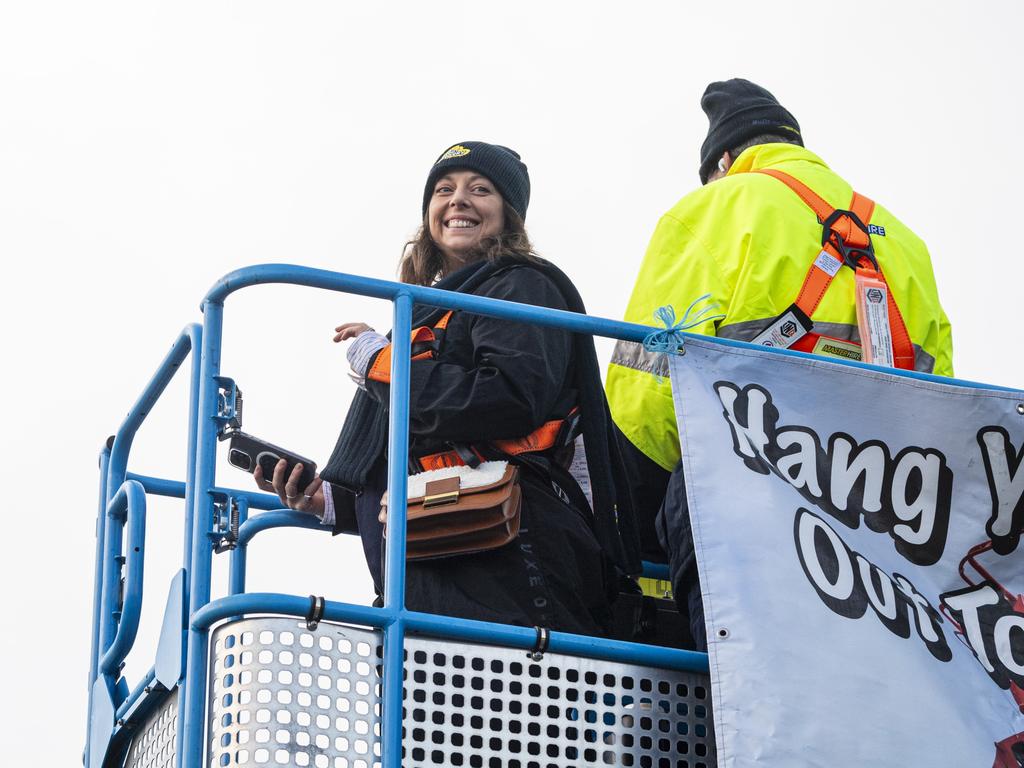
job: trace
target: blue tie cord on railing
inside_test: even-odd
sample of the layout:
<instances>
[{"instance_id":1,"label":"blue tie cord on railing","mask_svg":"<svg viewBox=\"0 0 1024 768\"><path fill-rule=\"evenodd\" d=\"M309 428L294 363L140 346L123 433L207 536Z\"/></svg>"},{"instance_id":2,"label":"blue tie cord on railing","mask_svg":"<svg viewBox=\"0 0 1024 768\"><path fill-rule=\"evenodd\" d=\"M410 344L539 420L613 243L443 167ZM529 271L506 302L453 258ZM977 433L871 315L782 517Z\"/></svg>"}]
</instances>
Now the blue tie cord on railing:
<instances>
[{"instance_id":1,"label":"blue tie cord on railing","mask_svg":"<svg viewBox=\"0 0 1024 768\"><path fill-rule=\"evenodd\" d=\"M650 352L676 354L684 342L683 332L701 325L706 322L725 318L725 314L710 315L719 305L715 302L704 307L691 317L693 311L696 305L711 298L711 294L705 294L694 301L688 306L681 320L677 323L675 319L675 311L671 305L661 306L654 314L655 320L663 324L664 328L650 332L643 340L643 347Z\"/></svg>"},{"instance_id":2,"label":"blue tie cord on railing","mask_svg":"<svg viewBox=\"0 0 1024 768\"><path fill-rule=\"evenodd\" d=\"M123 424L111 450L101 454L101 500L98 518L97 566L92 649L90 655L90 725L106 725L90 729L87 754L94 752L87 764L97 768L108 746L140 722L116 723L116 712L124 712L125 700L145 704L149 693L144 679L129 697L127 689L113 697L123 705L113 705L105 687L97 700L94 685L101 659L115 639L117 625L100 610L104 572L108 577L108 595L114 595L113 571L106 569L108 559L122 554L104 546L120 540L122 531L105 531L107 521L117 529L122 520L106 516L106 503L126 478L139 482L145 492L186 498L185 567L189 575L186 671L179 700L177 768L200 768L203 764L207 669L207 633L211 622L244 614L274 612L297 616L305 615L309 598L266 594L237 594L210 602L211 545L214 493L244 499L252 509L273 509L279 503L270 495L215 487L217 393L220 370L224 298L242 287L263 283L289 283L390 300L403 305L394 327L408 329L408 302L425 304L633 342L649 341L651 351L677 352L689 329L720 316L708 316L709 306L690 316L703 297L690 305L679 324L668 306L656 314L660 329L552 309L290 265L272 264L244 268L225 277L210 291L203 306L204 326L187 326ZM385 688L385 768L398 768L400 750L401 636L411 632L521 646L533 643L533 629L427 616L401 608L400 585L404 569L400 536L389 542L392 594L383 610L328 602L326 618L386 628ZM193 363L189 427L189 457L186 483L127 474L127 459L133 436L189 352ZM599 658L674 668L706 669L707 655L552 632L551 649ZM297 522L291 512L284 511L263 521L260 514L243 524L238 537L244 542L260 530ZM982 389L1008 389L908 371L886 371L893 376ZM755 347L745 342L717 338L708 340L724 348L755 349L785 356L808 357L803 352ZM244 584L244 544L235 549L231 592ZM104 666L111 670L115 658L131 648L125 623L114 653L107 657ZM393 374L393 391L402 392L408 385L408 359ZM396 508L404 508L404 475L391 477ZM391 433L399 422L406 433L407 408L394 408ZM879 371L875 365L834 359L834 364Z\"/></svg>"}]
</instances>

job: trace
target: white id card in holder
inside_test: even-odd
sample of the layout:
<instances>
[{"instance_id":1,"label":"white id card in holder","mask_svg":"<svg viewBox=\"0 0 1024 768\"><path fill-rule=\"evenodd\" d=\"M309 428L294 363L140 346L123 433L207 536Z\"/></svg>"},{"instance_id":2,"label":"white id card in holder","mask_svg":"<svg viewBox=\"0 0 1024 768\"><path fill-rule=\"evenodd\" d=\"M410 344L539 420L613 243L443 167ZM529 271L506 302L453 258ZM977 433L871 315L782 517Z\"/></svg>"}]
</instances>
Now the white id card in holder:
<instances>
[{"instance_id":1,"label":"white id card in holder","mask_svg":"<svg viewBox=\"0 0 1024 768\"><path fill-rule=\"evenodd\" d=\"M885 281L876 274L866 273L858 268L855 281L857 319L862 346L864 362L891 367L895 364L889 313L889 290Z\"/></svg>"}]
</instances>

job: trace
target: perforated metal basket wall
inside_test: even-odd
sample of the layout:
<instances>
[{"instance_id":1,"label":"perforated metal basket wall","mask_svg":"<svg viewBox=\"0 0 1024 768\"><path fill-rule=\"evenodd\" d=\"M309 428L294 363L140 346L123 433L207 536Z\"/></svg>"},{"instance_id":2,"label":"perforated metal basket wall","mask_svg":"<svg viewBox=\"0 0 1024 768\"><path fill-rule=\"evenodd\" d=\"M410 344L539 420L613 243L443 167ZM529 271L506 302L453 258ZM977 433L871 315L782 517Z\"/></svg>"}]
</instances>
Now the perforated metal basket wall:
<instances>
[{"instance_id":1,"label":"perforated metal basket wall","mask_svg":"<svg viewBox=\"0 0 1024 768\"><path fill-rule=\"evenodd\" d=\"M167 697L161 706L152 712L146 720L138 729L132 741L125 764L125 768L175 768L177 728L178 720L178 690L174 689Z\"/></svg>"},{"instance_id":2,"label":"perforated metal basket wall","mask_svg":"<svg viewBox=\"0 0 1024 768\"><path fill-rule=\"evenodd\" d=\"M649 768L711 768L716 764L707 676L551 654L535 663L521 650L409 637L406 644L404 703L403 766L468 766L475 768L547 768L554 766L613 765ZM379 766L381 633L324 622L312 633L292 618L244 619L217 627L211 642L209 766L314 766L318 768L370 768Z\"/></svg>"}]
</instances>

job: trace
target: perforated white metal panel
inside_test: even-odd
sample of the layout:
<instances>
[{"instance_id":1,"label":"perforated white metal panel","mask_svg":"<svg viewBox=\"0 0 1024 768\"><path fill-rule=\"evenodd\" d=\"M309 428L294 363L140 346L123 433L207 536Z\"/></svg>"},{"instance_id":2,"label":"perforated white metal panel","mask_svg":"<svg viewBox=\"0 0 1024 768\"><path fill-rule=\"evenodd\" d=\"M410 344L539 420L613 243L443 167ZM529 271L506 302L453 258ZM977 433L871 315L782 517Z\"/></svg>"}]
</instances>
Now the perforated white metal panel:
<instances>
[{"instance_id":1,"label":"perforated white metal panel","mask_svg":"<svg viewBox=\"0 0 1024 768\"><path fill-rule=\"evenodd\" d=\"M175 768L178 713L178 690L174 689L168 696L162 705L152 713L137 731L133 739L124 768Z\"/></svg>"},{"instance_id":2,"label":"perforated white metal panel","mask_svg":"<svg viewBox=\"0 0 1024 768\"><path fill-rule=\"evenodd\" d=\"M212 638L212 672L210 680L210 766L313 766L317 768L368 768L380 765L380 715L378 673L381 633L322 622L316 632L308 632L303 623L288 618L256 618L229 623L218 628Z\"/></svg>"},{"instance_id":3,"label":"perforated white metal panel","mask_svg":"<svg viewBox=\"0 0 1024 768\"><path fill-rule=\"evenodd\" d=\"M403 766L469 766L473 768L541 768L588 765L637 766L641 768L711 768L716 764L707 676L551 654L535 662L521 650L409 637L406 644ZM212 637L209 749L209 766L314 766L318 768L375 768L380 765L380 633L324 622L312 634L293 618L245 619L220 626Z\"/></svg>"}]
</instances>

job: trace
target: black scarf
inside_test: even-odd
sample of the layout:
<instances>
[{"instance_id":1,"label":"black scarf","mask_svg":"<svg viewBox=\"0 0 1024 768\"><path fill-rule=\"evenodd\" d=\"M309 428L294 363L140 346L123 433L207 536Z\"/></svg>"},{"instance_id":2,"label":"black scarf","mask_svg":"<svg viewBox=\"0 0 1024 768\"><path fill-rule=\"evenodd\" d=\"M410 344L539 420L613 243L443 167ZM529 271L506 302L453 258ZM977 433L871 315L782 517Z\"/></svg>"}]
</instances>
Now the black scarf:
<instances>
[{"instance_id":1,"label":"black scarf","mask_svg":"<svg viewBox=\"0 0 1024 768\"><path fill-rule=\"evenodd\" d=\"M574 355L575 387L580 394L581 424L593 497L595 534L604 551L623 572L633 574L640 572L640 551L638 529L629 499L628 488L601 381L595 347L591 335L575 334ZM383 457L387 442L388 424L388 408L360 389L355 396L332 454L320 475L327 481L358 492L365 485L371 469ZM563 272L548 262L524 262L507 258L491 262L480 261L466 266L441 280L433 288L471 294L487 280L505 269L523 267L538 269L556 284L570 311L586 314L585 306L575 286ZM412 328L435 325L447 309L415 305L412 316Z\"/></svg>"}]
</instances>

